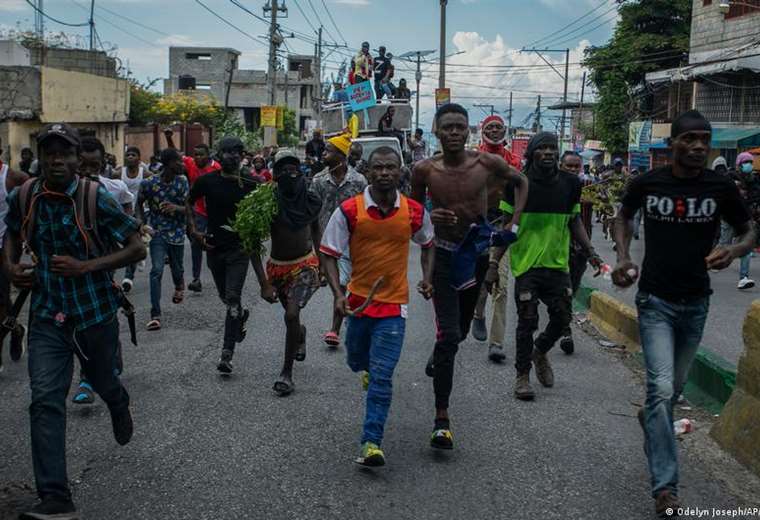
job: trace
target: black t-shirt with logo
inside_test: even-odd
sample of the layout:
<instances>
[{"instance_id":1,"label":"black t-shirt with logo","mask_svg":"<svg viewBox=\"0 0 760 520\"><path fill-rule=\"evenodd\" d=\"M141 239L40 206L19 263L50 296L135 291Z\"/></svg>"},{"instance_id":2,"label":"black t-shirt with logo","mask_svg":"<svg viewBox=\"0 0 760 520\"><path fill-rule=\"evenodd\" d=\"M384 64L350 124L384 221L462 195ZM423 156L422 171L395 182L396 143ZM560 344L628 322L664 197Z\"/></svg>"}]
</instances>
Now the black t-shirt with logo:
<instances>
[{"instance_id":1,"label":"black t-shirt with logo","mask_svg":"<svg viewBox=\"0 0 760 520\"><path fill-rule=\"evenodd\" d=\"M383 56L378 56L374 58L374 69L373 74L374 78L378 81L382 80L385 76L387 72L389 64L387 57Z\"/></svg>"},{"instance_id":2,"label":"black t-shirt with logo","mask_svg":"<svg viewBox=\"0 0 760 520\"><path fill-rule=\"evenodd\" d=\"M734 183L730 179L707 169L698 177L686 179L674 177L671 166L666 166L639 176L631 181L621 202L627 213L632 214L641 209L645 225L645 256L639 285L639 289L671 302L685 302L696 300L711 295L710 283L705 260L713 248L714 240L721 218L736 228L747 222L750 216Z\"/></svg>"}]
</instances>

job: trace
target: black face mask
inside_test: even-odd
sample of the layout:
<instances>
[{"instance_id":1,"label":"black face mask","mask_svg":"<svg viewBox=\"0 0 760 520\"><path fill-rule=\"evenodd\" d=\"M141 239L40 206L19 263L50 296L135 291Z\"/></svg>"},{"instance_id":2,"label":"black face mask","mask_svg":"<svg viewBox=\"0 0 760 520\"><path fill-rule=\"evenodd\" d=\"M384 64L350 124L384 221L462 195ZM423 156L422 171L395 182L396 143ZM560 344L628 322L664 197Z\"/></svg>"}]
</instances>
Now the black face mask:
<instances>
[{"instance_id":1,"label":"black face mask","mask_svg":"<svg viewBox=\"0 0 760 520\"><path fill-rule=\"evenodd\" d=\"M289 197L299 194L305 187L305 179L303 175L299 173L297 176L293 177L288 174L284 174L277 179L278 188L284 196Z\"/></svg>"},{"instance_id":2,"label":"black face mask","mask_svg":"<svg viewBox=\"0 0 760 520\"><path fill-rule=\"evenodd\" d=\"M283 174L277 177L277 185L279 212L277 217L293 230L298 230L309 224L317 218L321 209L322 201L315 193L308 189L305 177L300 173L294 177L288 174Z\"/></svg>"}]
</instances>

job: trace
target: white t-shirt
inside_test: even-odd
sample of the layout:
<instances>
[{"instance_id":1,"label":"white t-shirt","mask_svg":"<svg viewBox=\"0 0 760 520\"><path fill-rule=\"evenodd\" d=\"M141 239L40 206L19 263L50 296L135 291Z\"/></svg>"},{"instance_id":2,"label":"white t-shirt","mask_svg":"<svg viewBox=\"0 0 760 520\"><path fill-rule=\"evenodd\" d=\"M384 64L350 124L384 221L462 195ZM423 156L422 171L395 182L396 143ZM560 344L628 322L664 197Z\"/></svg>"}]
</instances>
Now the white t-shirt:
<instances>
[{"instance_id":1,"label":"white t-shirt","mask_svg":"<svg viewBox=\"0 0 760 520\"><path fill-rule=\"evenodd\" d=\"M117 201L122 207L128 205L133 205L135 199L125 183L121 180L108 178L103 176L99 176L99 181L103 186Z\"/></svg>"}]
</instances>

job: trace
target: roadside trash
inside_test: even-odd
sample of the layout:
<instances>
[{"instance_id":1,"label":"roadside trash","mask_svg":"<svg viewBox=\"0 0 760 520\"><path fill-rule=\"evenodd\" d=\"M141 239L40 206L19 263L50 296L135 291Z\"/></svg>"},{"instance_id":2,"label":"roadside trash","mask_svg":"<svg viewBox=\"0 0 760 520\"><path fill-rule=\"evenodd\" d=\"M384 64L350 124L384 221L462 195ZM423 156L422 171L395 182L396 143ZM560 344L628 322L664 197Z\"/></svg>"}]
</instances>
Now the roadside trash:
<instances>
[{"instance_id":1,"label":"roadside trash","mask_svg":"<svg viewBox=\"0 0 760 520\"><path fill-rule=\"evenodd\" d=\"M692 422L688 419L684 418L673 423L674 432L676 435L680 435L693 432L694 426Z\"/></svg>"},{"instance_id":2,"label":"roadside trash","mask_svg":"<svg viewBox=\"0 0 760 520\"><path fill-rule=\"evenodd\" d=\"M608 341L602 340L600 340L599 343L602 347L609 348L616 348L618 345L616 343Z\"/></svg>"}]
</instances>

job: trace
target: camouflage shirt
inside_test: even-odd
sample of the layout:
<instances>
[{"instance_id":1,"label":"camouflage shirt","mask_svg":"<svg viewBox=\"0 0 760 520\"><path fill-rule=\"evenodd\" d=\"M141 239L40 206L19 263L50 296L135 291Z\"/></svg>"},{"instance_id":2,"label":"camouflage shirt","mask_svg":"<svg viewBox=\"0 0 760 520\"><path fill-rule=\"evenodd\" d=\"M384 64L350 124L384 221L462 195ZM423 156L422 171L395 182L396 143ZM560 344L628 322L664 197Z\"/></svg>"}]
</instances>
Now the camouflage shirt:
<instances>
[{"instance_id":1,"label":"camouflage shirt","mask_svg":"<svg viewBox=\"0 0 760 520\"><path fill-rule=\"evenodd\" d=\"M346 175L340 185L337 185L333 177L327 168L312 178L311 190L318 194L322 202L322 208L319 217L320 230L324 232L330 218L333 213L340 205L344 201L358 194L362 193L368 184L364 176L359 173L353 168L349 166Z\"/></svg>"}]
</instances>

